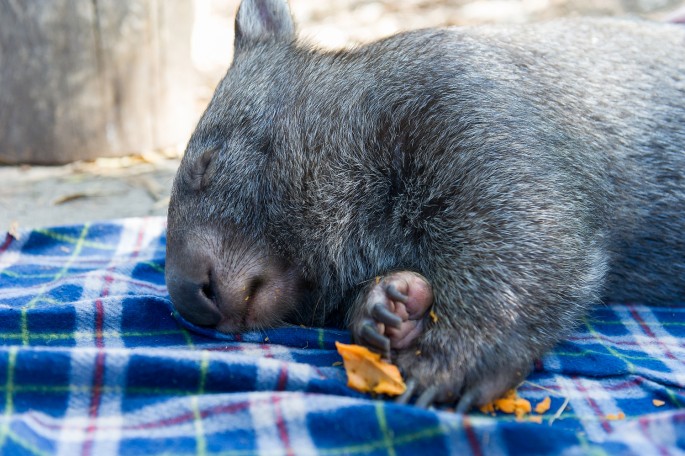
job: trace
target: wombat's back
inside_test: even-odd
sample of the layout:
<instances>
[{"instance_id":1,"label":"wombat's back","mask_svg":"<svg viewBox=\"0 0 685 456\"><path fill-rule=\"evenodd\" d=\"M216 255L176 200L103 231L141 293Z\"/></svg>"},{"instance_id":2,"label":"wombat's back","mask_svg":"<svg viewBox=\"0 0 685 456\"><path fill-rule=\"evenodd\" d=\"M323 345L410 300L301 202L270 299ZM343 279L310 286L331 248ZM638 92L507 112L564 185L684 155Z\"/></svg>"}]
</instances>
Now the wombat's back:
<instances>
[{"instance_id":1,"label":"wombat's back","mask_svg":"<svg viewBox=\"0 0 685 456\"><path fill-rule=\"evenodd\" d=\"M557 55L550 56L549 67L543 59L533 59L539 79L524 86L541 95L538 99L545 111L552 114L559 129L578 135L578 149L607 158L605 162L586 161L599 167L577 171L593 173L599 179L607 178L609 186L604 188L610 208L601 222L606 224L610 257L609 282L605 289L610 300L638 300L650 303L685 301L685 30L682 26L597 20L586 22L571 21L532 30L530 34L517 35L533 58L550 38L559 47ZM571 155L577 154L578 150L568 150Z\"/></svg>"},{"instance_id":2,"label":"wombat's back","mask_svg":"<svg viewBox=\"0 0 685 456\"><path fill-rule=\"evenodd\" d=\"M581 206L579 229L596 229L602 236L609 268L606 298L620 301L633 300L651 303L685 301L685 27L674 25L626 21L585 19L559 21L536 25L460 28L438 31L414 32L381 42L361 51L366 54L390 56L385 74L427 81L414 98L431 91L435 96L454 99L454 112L448 113L442 105L438 110L463 125L451 131L460 133L458 151L468 158L454 160L434 156L436 172L465 166L480 155L506 166L502 154L512 154L509 177L498 185L511 188L517 180L534 179L537 174L562 193L558 203ZM394 52L415 58L398 59ZM522 194L523 198L536 199L538 195Z\"/></svg>"}]
</instances>

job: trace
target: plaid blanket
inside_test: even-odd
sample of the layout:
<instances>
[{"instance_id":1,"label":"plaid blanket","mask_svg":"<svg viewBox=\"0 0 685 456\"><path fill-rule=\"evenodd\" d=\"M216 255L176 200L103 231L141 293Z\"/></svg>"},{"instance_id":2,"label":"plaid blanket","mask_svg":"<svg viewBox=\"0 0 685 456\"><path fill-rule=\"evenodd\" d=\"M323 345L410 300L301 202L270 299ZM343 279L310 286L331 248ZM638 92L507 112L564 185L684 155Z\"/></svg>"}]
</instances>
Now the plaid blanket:
<instances>
[{"instance_id":1,"label":"plaid blanket","mask_svg":"<svg viewBox=\"0 0 685 456\"><path fill-rule=\"evenodd\" d=\"M540 362L517 393L535 404L549 395L552 404L539 423L499 413L495 417L476 411L462 417L448 409L424 410L373 398L348 389L334 341L350 342L347 331L315 328L289 328L227 336L192 326L174 314L164 285L165 221L159 217L51 228L0 236L0 454L127 455L147 453L221 455L282 454L590 454L673 454L685 452L685 308L652 308L635 304L599 307L574 334Z\"/></svg>"}]
</instances>

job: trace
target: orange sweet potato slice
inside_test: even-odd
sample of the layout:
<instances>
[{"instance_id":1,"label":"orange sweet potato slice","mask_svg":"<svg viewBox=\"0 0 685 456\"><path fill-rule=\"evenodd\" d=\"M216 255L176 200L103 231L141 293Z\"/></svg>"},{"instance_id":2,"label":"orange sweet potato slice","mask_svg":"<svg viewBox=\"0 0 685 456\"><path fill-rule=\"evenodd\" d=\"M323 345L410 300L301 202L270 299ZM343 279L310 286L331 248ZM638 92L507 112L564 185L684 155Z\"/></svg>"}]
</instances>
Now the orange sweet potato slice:
<instances>
[{"instance_id":1,"label":"orange sweet potato slice","mask_svg":"<svg viewBox=\"0 0 685 456\"><path fill-rule=\"evenodd\" d=\"M351 344L343 344L336 341L336 346L338 353L342 356L348 380L349 387L361 392L371 392L380 394L395 395L400 395L406 390L406 386L402 379L399 369L394 365L382 360L380 354L374 353L362 346Z\"/></svg>"}]
</instances>

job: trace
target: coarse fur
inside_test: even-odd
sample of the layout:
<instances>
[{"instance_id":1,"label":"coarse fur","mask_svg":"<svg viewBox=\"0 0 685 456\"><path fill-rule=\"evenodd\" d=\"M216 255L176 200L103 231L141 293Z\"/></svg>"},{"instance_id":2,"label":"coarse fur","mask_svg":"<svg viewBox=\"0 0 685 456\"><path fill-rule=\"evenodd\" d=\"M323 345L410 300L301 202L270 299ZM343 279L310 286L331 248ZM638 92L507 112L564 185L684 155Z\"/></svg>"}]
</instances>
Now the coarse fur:
<instances>
[{"instance_id":1,"label":"coarse fur","mask_svg":"<svg viewBox=\"0 0 685 456\"><path fill-rule=\"evenodd\" d=\"M617 20L564 20L533 25L473 27L412 31L349 50L325 52L298 41L284 0L244 0L238 14L234 60L190 140L176 179L169 208L167 282L174 305L190 320L229 332L288 323L354 325L367 316L373 279L398 271L419 272L432 287L434 317L424 316L422 334L407 348L393 352L393 361L418 383L418 393L435 386L438 401L468 397L469 404L486 402L521 380L534 361L575 327L590 306L606 301L677 304L685 297L685 31L681 26Z\"/></svg>"}]
</instances>

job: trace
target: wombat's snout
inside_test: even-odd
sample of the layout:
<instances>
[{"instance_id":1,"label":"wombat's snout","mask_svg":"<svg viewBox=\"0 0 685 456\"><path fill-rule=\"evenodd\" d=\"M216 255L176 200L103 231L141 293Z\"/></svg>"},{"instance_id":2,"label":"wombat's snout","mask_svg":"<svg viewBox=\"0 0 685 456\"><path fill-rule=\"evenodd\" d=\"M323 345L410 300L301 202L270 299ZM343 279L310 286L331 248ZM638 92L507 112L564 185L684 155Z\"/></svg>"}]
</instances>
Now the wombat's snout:
<instances>
[{"instance_id":1,"label":"wombat's snout","mask_svg":"<svg viewBox=\"0 0 685 456\"><path fill-rule=\"evenodd\" d=\"M222 315L214 300L215 296L212 291L211 281L209 279L205 281L197 281L190 278L185 278L179 272L172 269L171 273L167 271L167 284L168 290L175 308L186 319L200 326L215 326L221 321Z\"/></svg>"},{"instance_id":2,"label":"wombat's snout","mask_svg":"<svg viewBox=\"0 0 685 456\"><path fill-rule=\"evenodd\" d=\"M176 310L189 321L200 326L214 327L221 332L230 333L255 328L271 326L283 320L295 307L301 293L301 281L295 269L280 258L269 255L257 246L242 247L234 251L212 252L206 246L216 243L184 243L167 242L166 282L169 294Z\"/></svg>"}]
</instances>

